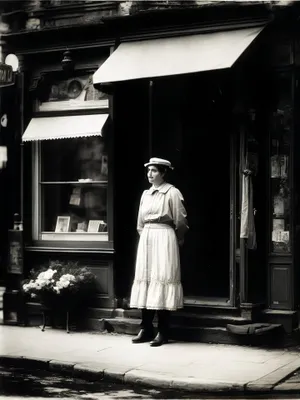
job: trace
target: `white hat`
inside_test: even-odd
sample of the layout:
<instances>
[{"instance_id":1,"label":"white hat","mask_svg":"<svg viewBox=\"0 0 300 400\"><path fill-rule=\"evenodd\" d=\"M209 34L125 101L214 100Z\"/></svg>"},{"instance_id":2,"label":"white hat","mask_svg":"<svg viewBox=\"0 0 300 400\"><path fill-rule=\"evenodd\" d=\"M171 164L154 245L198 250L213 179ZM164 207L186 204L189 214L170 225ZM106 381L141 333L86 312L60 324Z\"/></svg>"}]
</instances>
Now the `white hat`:
<instances>
[{"instance_id":1,"label":"white hat","mask_svg":"<svg viewBox=\"0 0 300 400\"><path fill-rule=\"evenodd\" d=\"M144 164L145 167L147 167L151 165L161 165L167 167L171 169L175 169L174 168L171 164L171 162L165 159L159 158L153 157L155 158L150 158L149 162Z\"/></svg>"}]
</instances>

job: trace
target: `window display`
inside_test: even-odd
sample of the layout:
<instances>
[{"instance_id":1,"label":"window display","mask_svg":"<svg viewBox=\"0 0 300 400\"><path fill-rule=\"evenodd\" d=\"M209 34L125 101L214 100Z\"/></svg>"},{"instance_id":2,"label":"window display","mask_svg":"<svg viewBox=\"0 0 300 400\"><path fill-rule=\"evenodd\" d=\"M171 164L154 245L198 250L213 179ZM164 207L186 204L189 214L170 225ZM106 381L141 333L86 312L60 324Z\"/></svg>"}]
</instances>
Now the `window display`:
<instances>
[{"instance_id":1,"label":"window display","mask_svg":"<svg viewBox=\"0 0 300 400\"><path fill-rule=\"evenodd\" d=\"M290 144L292 129L292 112L291 89L291 80L289 75L280 74L278 78L277 84L274 85L277 90L275 94L275 99L277 99L277 106L271 117L270 158L270 178L272 221L271 227L272 231L271 238L271 252L280 253L291 253L290 230L291 226L290 209L291 205L290 184Z\"/></svg>"},{"instance_id":2,"label":"window display","mask_svg":"<svg viewBox=\"0 0 300 400\"><path fill-rule=\"evenodd\" d=\"M104 138L99 136L85 138L54 140L41 141L37 146L39 155L39 178L40 214L39 228L38 238L44 240L108 240L107 231L107 194L108 172L108 158Z\"/></svg>"},{"instance_id":3,"label":"window display","mask_svg":"<svg viewBox=\"0 0 300 400\"><path fill-rule=\"evenodd\" d=\"M57 217L56 227L55 228L55 232L67 232L69 231L70 223L70 217L66 217L61 216Z\"/></svg>"}]
</instances>

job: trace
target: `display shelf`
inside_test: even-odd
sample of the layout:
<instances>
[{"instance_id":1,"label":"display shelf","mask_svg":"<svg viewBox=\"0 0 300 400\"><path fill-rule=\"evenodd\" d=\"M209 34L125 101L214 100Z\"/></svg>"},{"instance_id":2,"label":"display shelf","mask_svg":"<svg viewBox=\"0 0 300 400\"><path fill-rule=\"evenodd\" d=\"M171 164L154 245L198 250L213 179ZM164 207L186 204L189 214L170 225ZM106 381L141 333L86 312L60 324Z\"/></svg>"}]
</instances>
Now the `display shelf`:
<instances>
[{"instance_id":1,"label":"display shelf","mask_svg":"<svg viewBox=\"0 0 300 400\"><path fill-rule=\"evenodd\" d=\"M49 232L45 231L47 232L41 232L40 239L42 240L57 241L55 240L70 241L108 241L108 232L53 232Z\"/></svg>"},{"instance_id":2,"label":"display shelf","mask_svg":"<svg viewBox=\"0 0 300 400\"><path fill-rule=\"evenodd\" d=\"M63 184L81 185L106 185L108 184L108 180L95 180L91 181L41 181L40 184L47 185L54 185L58 184L65 185Z\"/></svg>"}]
</instances>

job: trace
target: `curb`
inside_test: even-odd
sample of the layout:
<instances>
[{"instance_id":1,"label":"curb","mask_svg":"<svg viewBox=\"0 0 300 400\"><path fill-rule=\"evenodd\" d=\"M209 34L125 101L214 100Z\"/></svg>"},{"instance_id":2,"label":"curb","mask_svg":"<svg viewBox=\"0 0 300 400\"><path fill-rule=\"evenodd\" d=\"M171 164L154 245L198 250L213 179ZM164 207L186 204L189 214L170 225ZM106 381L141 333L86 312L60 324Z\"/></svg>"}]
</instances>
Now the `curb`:
<instances>
[{"instance_id":1,"label":"curb","mask_svg":"<svg viewBox=\"0 0 300 400\"><path fill-rule=\"evenodd\" d=\"M63 362L54 359L34 358L19 356L0 356L0 366L48 371L52 373L57 373L65 376L92 381L97 381L102 380L127 385L165 389L174 391L217 394L222 394L242 395L249 394L253 395L257 394L261 395L270 394L290 394L299 393L300 389L300 383L285 383L286 380L294 371L299 369L299 363L297 367L291 363L287 376L276 382L250 382L246 384L207 381L192 377L181 378L162 373L156 373L149 371L138 370L124 366L107 367L98 363Z\"/></svg>"}]
</instances>

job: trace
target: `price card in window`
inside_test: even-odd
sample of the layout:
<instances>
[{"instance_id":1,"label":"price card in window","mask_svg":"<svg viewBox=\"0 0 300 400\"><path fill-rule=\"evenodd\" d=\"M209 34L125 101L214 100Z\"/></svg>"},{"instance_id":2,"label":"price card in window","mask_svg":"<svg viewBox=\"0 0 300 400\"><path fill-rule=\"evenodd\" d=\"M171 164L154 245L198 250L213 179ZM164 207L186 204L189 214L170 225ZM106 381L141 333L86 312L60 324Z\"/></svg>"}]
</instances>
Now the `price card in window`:
<instances>
[{"instance_id":1,"label":"price card in window","mask_svg":"<svg viewBox=\"0 0 300 400\"><path fill-rule=\"evenodd\" d=\"M79 206L81 201L81 188L74 188L72 194L71 194L69 203L70 205Z\"/></svg>"},{"instance_id":2,"label":"price card in window","mask_svg":"<svg viewBox=\"0 0 300 400\"><path fill-rule=\"evenodd\" d=\"M88 226L88 232L103 232L105 229L107 225L103 220L90 220Z\"/></svg>"}]
</instances>

